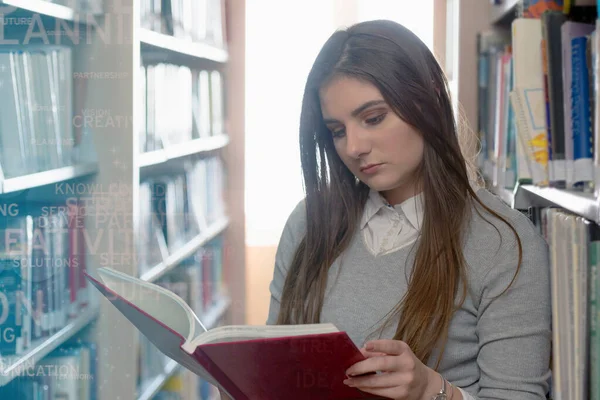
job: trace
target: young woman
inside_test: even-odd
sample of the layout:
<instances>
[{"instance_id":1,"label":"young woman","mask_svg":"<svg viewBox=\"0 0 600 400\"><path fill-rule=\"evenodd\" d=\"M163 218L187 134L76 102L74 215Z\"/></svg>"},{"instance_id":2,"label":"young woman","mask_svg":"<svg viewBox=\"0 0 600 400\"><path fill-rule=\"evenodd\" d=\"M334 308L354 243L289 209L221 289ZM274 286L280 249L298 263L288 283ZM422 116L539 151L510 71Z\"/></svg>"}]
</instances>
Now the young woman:
<instances>
[{"instance_id":1,"label":"young woman","mask_svg":"<svg viewBox=\"0 0 600 400\"><path fill-rule=\"evenodd\" d=\"M412 32L391 21L370 21L334 33L321 49L306 82L300 125L300 146L306 196L290 215L279 243L273 280L270 285L271 301L267 324L331 322L347 333L367 358L348 369L345 383L371 394L401 400L459 399L544 399L549 389L551 340L551 310L548 247L527 217L512 209L469 179L467 164L460 147L456 125L444 73L427 47ZM374 370L380 374L353 377Z\"/></svg>"}]
</instances>

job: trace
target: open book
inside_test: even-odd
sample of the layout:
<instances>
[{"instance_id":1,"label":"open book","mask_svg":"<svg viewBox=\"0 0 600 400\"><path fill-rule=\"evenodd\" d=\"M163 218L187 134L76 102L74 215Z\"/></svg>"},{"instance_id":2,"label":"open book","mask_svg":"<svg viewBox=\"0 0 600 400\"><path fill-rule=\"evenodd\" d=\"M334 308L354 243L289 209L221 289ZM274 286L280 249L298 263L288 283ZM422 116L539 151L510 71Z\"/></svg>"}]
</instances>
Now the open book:
<instances>
[{"instance_id":1,"label":"open book","mask_svg":"<svg viewBox=\"0 0 600 400\"><path fill-rule=\"evenodd\" d=\"M140 331L164 354L225 392L234 400L356 399L379 398L347 386L343 383L346 369L365 358L345 332L341 332L332 324L324 324L248 326L225 326L207 330L185 301L165 288L127 275L110 268L97 268L98 279L86 274L91 283Z\"/></svg>"}]
</instances>

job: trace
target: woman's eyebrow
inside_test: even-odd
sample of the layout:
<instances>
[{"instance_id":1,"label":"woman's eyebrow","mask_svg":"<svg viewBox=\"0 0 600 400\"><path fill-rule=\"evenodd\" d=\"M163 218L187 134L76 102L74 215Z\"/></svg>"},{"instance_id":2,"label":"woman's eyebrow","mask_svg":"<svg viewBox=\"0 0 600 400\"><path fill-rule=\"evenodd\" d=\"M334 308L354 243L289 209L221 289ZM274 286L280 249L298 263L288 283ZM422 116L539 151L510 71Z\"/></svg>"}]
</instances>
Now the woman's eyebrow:
<instances>
[{"instance_id":1,"label":"woman's eyebrow","mask_svg":"<svg viewBox=\"0 0 600 400\"><path fill-rule=\"evenodd\" d=\"M351 116L355 117L362 112L368 108L378 104L385 103L385 100L372 100L366 102L352 111ZM335 119L327 118L323 120L325 124L338 123L339 123L339 121Z\"/></svg>"}]
</instances>

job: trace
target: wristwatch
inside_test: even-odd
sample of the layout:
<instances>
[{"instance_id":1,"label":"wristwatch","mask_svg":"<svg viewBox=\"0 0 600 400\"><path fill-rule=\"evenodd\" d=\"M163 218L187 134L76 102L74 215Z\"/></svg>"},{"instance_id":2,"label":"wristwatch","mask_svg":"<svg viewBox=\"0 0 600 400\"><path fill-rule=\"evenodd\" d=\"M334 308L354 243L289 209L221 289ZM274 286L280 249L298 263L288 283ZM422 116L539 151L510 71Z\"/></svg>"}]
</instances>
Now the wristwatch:
<instances>
[{"instance_id":1,"label":"wristwatch","mask_svg":"<svg viewBox=\"0 0 600 400\"><path fill-rule=\"evenodd\" d=\"M430 399L433 400L447 400L446 385L446 381L440 374L440 376L442 380L442 387L439 393L435 395Z\"/></svg>"}]
</instances>

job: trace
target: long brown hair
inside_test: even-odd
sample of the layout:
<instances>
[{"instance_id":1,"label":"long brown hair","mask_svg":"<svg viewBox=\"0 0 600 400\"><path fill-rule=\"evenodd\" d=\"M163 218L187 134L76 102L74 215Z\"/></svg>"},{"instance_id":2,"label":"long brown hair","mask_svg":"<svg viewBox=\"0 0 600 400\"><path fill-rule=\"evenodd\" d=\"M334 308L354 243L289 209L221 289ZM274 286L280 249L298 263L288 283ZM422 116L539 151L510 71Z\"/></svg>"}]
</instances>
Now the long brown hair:
<instances>
[{"instance_id":1,"label":"long brown hair","mask_svg":"<svg viewBox=\"0 0 600 400\"><path fill-rule=\"evenodd\" d=\"M425 143L423 159L419 168L421 188L424 194L424 217L407 292L392 312L397 315L403 313L393 338L405 341L420 360L426 363L436 345L442 343L442 355L459 288L462 292L458 307L464 302L467 291L467 277L462 248L464 230L473 199L493 215L505 222L517 237L520 267L521 259L521 243L513 226L478 199L469 181L465 159L461 151L446 78L435 58L424 43L409 30L394 22L381 20L360 23L334 33L321 49L309 74L305 88L300 121L300 150L306 197L306 233L296 251L284 285L278 324L319 323L329 268L348 246L355 232L370 189L352 174L337 155L331 135L323 121L318 90L333 77L340 75L360 79L375 85L394 112L422 135Z\"/></svg>"}]
</instances>

